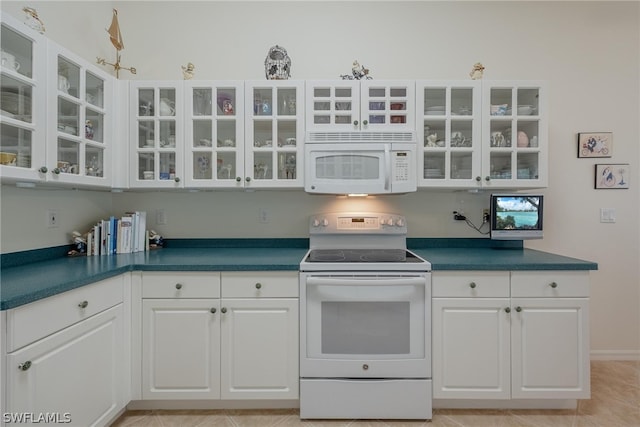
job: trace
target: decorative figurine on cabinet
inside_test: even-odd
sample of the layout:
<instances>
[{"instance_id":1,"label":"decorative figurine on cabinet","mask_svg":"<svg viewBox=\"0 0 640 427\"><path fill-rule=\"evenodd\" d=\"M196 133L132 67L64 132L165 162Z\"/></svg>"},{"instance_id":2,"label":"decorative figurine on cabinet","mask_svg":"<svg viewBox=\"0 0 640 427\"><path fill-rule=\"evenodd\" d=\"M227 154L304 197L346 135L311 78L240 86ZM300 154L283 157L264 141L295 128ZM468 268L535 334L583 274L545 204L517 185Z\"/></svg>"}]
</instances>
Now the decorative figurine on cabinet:
<instances>
[{"instance_id":1,"label":"decorative figurine on cabinet","mask_svg":"<svg viewBox=\"0 0 640 427\"><path fill-rule=\"evenodd\" d=\"M485 68L480 62L474 64L472 71L470 72L470 76L473 80L482 79L483 75L483 72Z\"/></svg>"},{"instance_id":2,"label":"decorative figurine on cabinet","mask_svg":"<svg viewBox=\"0 0 640 427\"><path fill-rule=\"evenodd\" d=\"M40 34L44 34L45 30L44 24L38 16L36 9L29 7L25 7L21 10L26 14L25 24L32 29L40 33Z\"/></svg>"},{"instance_id":3,"label":"decorative figurine on cabinet","mask_svg":"<svg viewBox=\"0 0 640 427\"><path fill-rule=\"evenodd\" d=\"M369 79L373 79L369 74L369 70L359 64L358 60L354 60L352 67L352 74L350 75L347 74L339 76L344 80L354 80Z\"/></svg>"},{"instance_id":4,"label":"decorative figurine on cabinet","mask_svg":"<svg viewBox=\"0 0 640 427\"><path fill-rule=\"evenodd\" d=\"M155 230L149 230L149 249L157 249L162 248L164 244L164 240L162 236L158 234Z\"/></svg>"},{"instance_id":5,"label":"decorative figurine on cabinet","mask_svg":"<svg viewBox=\"0 0 640 427\"><path fill-rule=\"evenodd\" d=\"M195 67L193 63L189 62L185 68L185 66L181 66L184 80L189 80L193 79L195 73L194 71Z\"/></svg>"},{"instance_id":6,"label":"decorative figurine on cabinet","mask_svg":"<svg viewBox=\"0 0 640 427\"><path fill-rule=\"evenodd\" d=\"M270 48L264 63L265 67L265 75L268 80L286 80L290 78L291 66L291 60L287 53L286 49L277 45Z\"/></svg>"}]
</instances>

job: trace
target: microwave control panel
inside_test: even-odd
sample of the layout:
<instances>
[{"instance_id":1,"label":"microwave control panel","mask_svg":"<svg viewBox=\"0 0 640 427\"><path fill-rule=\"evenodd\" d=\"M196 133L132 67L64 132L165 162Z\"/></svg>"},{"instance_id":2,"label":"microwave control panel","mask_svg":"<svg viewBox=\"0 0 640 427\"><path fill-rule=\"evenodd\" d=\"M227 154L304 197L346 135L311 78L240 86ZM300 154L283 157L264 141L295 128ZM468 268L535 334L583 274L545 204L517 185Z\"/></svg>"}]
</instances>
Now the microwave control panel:
<instances>
[{"instance_id":1,"label":"microwave control panel","mask_svg":"<svg viewBox=\"0 0 640 427\"><path fill-rule=\"evenodd\" d=\"M392 169L393 175L393 181L397 182L400 181L405 181L409 180L410 172L411 174L410 161L411 157L409 152L401 151L393 152L393 165Z\"/></svg>"}]
</instances>

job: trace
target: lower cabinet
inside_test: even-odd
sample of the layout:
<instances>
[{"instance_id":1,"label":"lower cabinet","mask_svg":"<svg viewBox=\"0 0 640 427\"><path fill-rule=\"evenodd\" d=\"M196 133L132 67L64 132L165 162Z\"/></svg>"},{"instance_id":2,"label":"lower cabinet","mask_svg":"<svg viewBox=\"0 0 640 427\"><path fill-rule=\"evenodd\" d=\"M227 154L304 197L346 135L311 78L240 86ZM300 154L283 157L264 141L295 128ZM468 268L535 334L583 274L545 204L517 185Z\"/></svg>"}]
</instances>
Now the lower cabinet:
<instances>
[{"instance_id":1,"label":"lower cabinet","mask_svg":"<svg viewBox=\"0 0 640 427\"><path fill-rule=\"evenodd\" d=\"M298 272L144 272L142 279L142 399L298 399Z\"/></svg>"},{"instance_id":2,"label":"lower cabinet","mask_svg":"<svg viewBox=\"0 0 640 427\"><path fill-rule=\"evenodd\" d=\"M581 399L590 397L589 340L589 272L545 271L433 272L433 371L434 399Z\"/></svg>"},{"instance_id":3,"label":"lower cabinet","mask_svg":"<svg viewBox=\"0 0 640 427\"><path fill-rule=\"evenodd\" d=\"M106 426L124 407L127 387L125 379L126 359L126 346L124 336L125 321L121 282L121 278L102 282L8 311L7 316L7 330L23 337L22 330L40 324L45 329L49 320L42 315L55 307L82 311L101 304L100 300L82 299L87 295L105 295L101 290L119 297L120 303L37 340L6 355L6 404L4 420L10 423L38 423L51 424L62 423L73 426ZM24 418L7 420L6 416Z\"/></svg>"}]
</instances>

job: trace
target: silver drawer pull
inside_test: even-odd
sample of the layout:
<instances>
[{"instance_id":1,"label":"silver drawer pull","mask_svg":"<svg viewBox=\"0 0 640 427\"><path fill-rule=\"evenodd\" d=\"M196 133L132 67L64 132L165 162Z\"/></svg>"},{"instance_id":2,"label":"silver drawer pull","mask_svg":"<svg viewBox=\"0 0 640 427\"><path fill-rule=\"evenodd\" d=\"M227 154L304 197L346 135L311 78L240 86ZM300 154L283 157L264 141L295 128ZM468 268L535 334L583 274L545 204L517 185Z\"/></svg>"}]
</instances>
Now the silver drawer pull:
<instances>
[{"instance_id":1,"label":"silver drawer pull","mask_svg":"<svg viewBox=\"0 0 640 427\"><path fill-rule=\"evenodd\" d=\"M78 304L78 307L82 309L85 309L88 305L88 301L85 300Z\"/></svg>"},{"instance_id":2,"label":"silver drawer pull","mask_svg":"<svg viewBox=\"0 0 640 427\"><path fill-rule=\"evenodd\" d=\"M27 361L23 363L20 363L18 366L18 368L19 370L24 371L28 370L31 367L32 363L31 361Z\"/></svg>"}]
</instances>

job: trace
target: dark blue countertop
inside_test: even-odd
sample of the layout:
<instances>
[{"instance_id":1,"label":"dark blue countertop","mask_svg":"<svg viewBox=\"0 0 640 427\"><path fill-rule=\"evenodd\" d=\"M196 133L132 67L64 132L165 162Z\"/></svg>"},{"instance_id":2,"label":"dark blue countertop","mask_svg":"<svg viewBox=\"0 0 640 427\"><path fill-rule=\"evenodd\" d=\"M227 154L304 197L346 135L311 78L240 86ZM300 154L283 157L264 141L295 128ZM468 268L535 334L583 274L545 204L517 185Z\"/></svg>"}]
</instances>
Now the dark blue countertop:
<instances>
[{"instance_id":1,"label":"dark blue countertop","mask_svg":"<svg viewBox=\"0 0 640 427\"><path fill-rule=\"evenodd\" d=\"M130 271L251 271L280 270L297 271L300 262L308 249L308 239L205 239L190 241L177 239L167 242L167 248L152 251L108 256L76 257L60 257L61 248L46 250L57 256L48 260L42 250L3 255L0 273L0 310L6 310ZM432 270L597 270L597 264L590 262L534 250L523 249L521 244L492 245L484 239L410 239L406 242L409 248L432 263Z\"/></svg>"}]
</instances>

